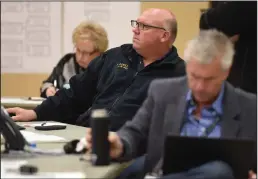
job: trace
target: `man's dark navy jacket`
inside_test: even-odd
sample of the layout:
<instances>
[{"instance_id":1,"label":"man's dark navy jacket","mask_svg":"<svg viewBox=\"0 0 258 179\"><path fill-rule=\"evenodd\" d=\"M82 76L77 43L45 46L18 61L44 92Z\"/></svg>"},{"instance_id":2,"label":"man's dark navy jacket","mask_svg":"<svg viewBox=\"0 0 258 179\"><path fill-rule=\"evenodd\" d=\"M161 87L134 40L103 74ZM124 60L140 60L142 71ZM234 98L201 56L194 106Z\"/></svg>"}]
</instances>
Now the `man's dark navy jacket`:
<instances>
[{"instance_id":1,"label":"man's dark navy jacket","mask_svg":"<svg viewBox=\"0 0 258 179\"><path fill-rule=\"evenodd\" d=\"M144 68L142 58L133 48L131 44L126 44L119 47L108 50L102 55L93 60L83 74L73 76L70 80L70 89L62 89L57 92L55 96L50 97L33 110L37 113L37 120L52 120L89 127L90 115L92 109L101 108L107 109L111 118L111 122L110 129L114 131L118 130L127 120L131 120L145 99L150 82L154 79L159 78L177 77L185 75L185 65L183 60L178 56L176 48L172 47L169 53L162 58L149 65Z\"/></svg>"}]
</instances>

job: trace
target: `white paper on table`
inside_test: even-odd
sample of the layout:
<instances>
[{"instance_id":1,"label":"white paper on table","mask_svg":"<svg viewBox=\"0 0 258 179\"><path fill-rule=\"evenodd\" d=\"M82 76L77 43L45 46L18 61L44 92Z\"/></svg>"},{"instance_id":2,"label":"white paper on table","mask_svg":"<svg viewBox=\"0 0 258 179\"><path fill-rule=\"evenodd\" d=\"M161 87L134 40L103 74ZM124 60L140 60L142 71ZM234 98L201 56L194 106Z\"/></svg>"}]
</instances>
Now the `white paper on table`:
<instances>
[{"instance_id":1,"label":"white paper on table","mask_svg":"<svg viewBox=\"0 0 258 179\"><path fill-rule=\"evenodd\" d=\"M20 98L15 98L1 97L1 103L8 104L34 104L38 105L42 103L44 101L34 100L28 100Z\"/></svg>"},{"instance_id":2,"label":"white paper on table","mask_svg":"<svg viewBox=\"0 0 258 179\"><path fill-rule=\"evenodd\" d=\"M65 138L53 135L49 135L36 133L28 131L23 130L21 131L20 131L24 137L28 142L55 142L66 141L66 139Z\"/></svg>"},{"instance_id":3,"label":"white paper on table","mask_svg":"<svg viewBox=\"0 0 258 179\"><path fill-rule=\"evenodd\" d=\"M66 124L57 122L40 122L41 123L21 123L18 125L25 126L34 127L38 126L42 126L43 123L44 123L44 126L46 126L59 125L66 126Z\"/></svg>"},{"instance_id":4,"label":"white paper on table","mask_svg":"<svg viewBox=\"0 0 258 179\"><path fill-rule=\"evenodd\" d=\"M8 175L8 171L6 170L18 170L20 166L25 164L28 162L25 160L3 160L2 158L1 163L1 178L6 178L6 175Z\"/></svg>"},{"instance_id":5,"label":"white paper on table","mask_svg":"<svg viewBox=\"0 0 258 179\"><path fill-rule=\"evenodd\" d=\"M85 174L81 172L53 172L49 173L46 173L47 175L55 178L86 178L86 174Z\"/></svg>"},{"instance_id":6,"label":"white paper on table","mask_svg":"<svg viewBox=\"0 0 258 179\"><path fill-rule=\"evenodd\" d=\"M22 165L26 164L28 162L25 160L11 160L1 159L1 170L4 169L17 169Z\"/></svg>"},{"instance_id":7,"label":"white paper on table","mask_svg":"<svg viewBox=\"0 0 258 179\"><path fill-rule=\"evenodd\" d=\"M146 179L158 179L158 177L149 175L147 175L143 178Z\"/></svg>"},{"instance_id":8,"label":"white paper on table","mask_svg":"<svg viewBox=\"0 0 258 179\"><path fill-rule=\"evenodd\" d=\"M80 172L40 172L35 174L29 175L22 174L17 172L18 173L4 173L4 175L0 177L3 178L86 178L86 175L84 173Z\"/></svg>"},{"instance_id":9,"label":"white paper on table","mask_svg":"<svg viewBox=\"0 0 258 179\"><path fill-rule=\"evenodd\" d=\"M42 101L46 100L46 98L38 97L29 97L28 100L35 101Z\"/></svg>"}]
</instances>

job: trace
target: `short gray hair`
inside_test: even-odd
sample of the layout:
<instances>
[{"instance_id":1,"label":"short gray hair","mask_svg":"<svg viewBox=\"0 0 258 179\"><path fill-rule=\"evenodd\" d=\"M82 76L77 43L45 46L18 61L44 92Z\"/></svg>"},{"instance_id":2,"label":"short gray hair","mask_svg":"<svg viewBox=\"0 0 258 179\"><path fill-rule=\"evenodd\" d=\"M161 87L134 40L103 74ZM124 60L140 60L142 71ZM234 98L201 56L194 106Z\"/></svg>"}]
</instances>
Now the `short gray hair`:
<instances>
[{"instance_id":1,"label":"short gray hair","mask_svg":"<svg viewBox=\"0 0 258 179\"><path fill-rule=\"evenodd\" d=\"M178 29L177 20L175 19L166 19L164 25L165 29L172 35L172 41L174 42L176 38Z\"/></svg>"},{"instance_id":2,"label":"short gray hair","mask_svg":"<svg viewBox=\"0 0 258 179\"><path fill-rule=\"evenodd\" d=\"M230 68L233 62L234 52L234 46L230 39L224 34L214 29L210 30L201 30L198 35L198 36L188 42L187 46L184 52L184 59L187 63L191 58L194 58L203 64L207 64L211 63L213 59L217 57L221 57L221 65L223 70L226 70Z\"/></svg>"}]
</instances>

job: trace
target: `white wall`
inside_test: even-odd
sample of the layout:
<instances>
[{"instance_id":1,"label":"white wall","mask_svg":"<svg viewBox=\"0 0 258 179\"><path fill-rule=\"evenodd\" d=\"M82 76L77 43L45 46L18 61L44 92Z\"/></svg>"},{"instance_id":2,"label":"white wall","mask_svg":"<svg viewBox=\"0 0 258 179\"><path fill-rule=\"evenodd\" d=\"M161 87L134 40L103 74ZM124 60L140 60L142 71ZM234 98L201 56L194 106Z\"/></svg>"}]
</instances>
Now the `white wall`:
<instances>
[{"instance_id":1,"label":"white wall","mask_svg":"<svg viewBox=\"0 0 258 179\"><path fill-rule=\"evenodd\" d=\"M105 27L108 33L109 38L110 42L109 44L109 48L115 47L125 43L131 43L132 35L130 23L130 20L135 19L139 16L140 12L140 2L65 2L64 5L64 52L67 52L73 50L72 37L71 39L73 29L78 25L81 21L89 19L90 20L94 20L98 22Z\"/></svg>"},{"instance_id":2,"label":"white wall","mask_svg":"<svg viewBox=\"0 0 258 179\"><path fill-rule=\"evenodd\" d=\"M108 32L109 40L109 48L115 47L125 43L131 43L132 34L130 24L130 20L135 19L140 15L140 2L1 2L1 73L50 73L55 65L60 59L62 55L72 51L73 47L72 40L72 31L81 21L86 19L95 20L104 26Z\"/></svg>"},{"instance_id":3,"label":"white wall","mask_svg":"<svg viewBox=\"0 0 258 179\"><path fill-rule=\"evenodd\" d=\"M34 3L30 2L2 2L1 5L1 73L7 72L16 73L45 72L49 72L56 63L56 59L59 59L61 54L60 49L60 41L61 37L60 33L61 25L61 9L60 2L38 2Z\"/></svg>"}]
</instances>

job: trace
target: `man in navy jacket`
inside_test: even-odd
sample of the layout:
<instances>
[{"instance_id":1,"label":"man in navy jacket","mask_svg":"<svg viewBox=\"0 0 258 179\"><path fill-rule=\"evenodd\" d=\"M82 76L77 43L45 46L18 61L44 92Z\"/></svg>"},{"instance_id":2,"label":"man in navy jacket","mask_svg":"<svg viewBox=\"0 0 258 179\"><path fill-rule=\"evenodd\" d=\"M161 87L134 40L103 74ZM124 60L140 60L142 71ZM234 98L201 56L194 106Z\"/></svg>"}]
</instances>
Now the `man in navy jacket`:
<instances>
[{"instance_id":1,"label":"man in navy jacket","mask_svg":"<svg viewBox=\"0 0 258 179\"><path fill-rule=\"evenodd\" d=\"M173 45L177 32L177 22L175 17L170 11L158 9L150 9L145 11L137 20L132 20L131 23L133 34L133 44L126 44L109 50L104 53L92 61L84 73L75 76L70 79L70 89L62 89L57 92L55 96L50 97L33 110L27 110L19 108L10 108L6 110L10 113L15 113L14 120L24 121L39 120L50 120L79 125L88 127L90 114L92 109L101 108L107 109L111 118L111 122L110 129L114 131L118 130L126 121L131 120L143 102L147 95L147 90L150 83L153 79L160 78L176 77L185 75L185 66L184 61L177 55L177 50Z\"/></svg>"}]
</instances>

